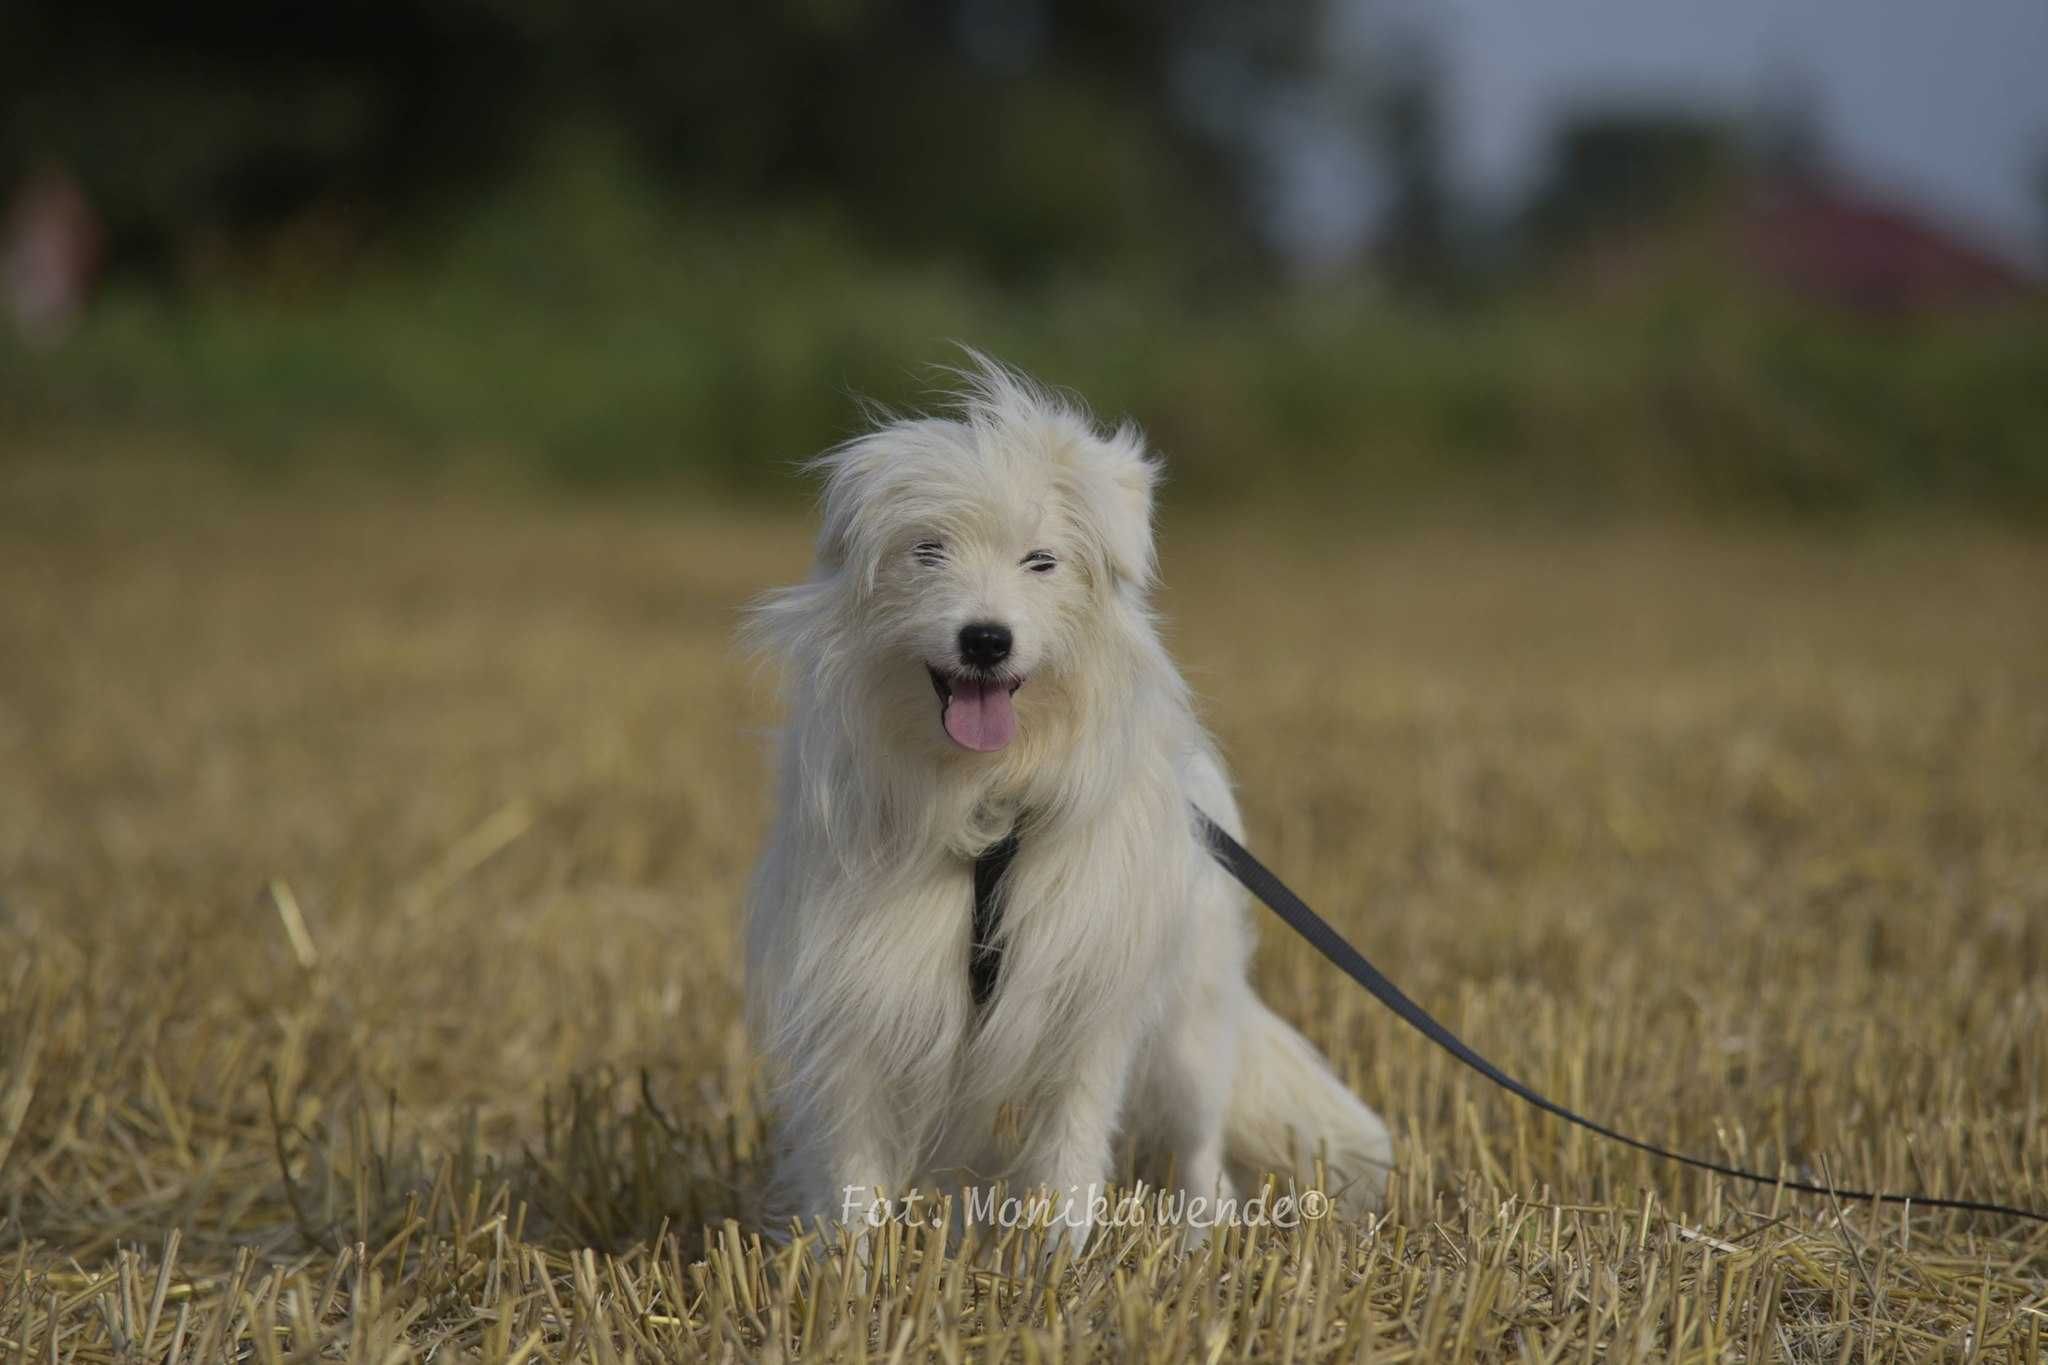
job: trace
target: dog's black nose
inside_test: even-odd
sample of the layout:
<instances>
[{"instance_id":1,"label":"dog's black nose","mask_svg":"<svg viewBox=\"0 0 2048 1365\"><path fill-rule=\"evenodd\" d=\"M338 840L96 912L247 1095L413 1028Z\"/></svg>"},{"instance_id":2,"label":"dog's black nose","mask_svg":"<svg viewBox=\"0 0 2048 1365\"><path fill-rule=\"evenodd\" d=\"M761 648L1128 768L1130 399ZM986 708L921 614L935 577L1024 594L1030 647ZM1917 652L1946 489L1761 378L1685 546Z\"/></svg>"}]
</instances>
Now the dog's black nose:
<instances>
[{"instance_id":1,"label":"dog's black nose","mask_svg":"<svg viewBox=\"0 0 2048 1365\"><path fill-rule=\"evenodd\" d=\"M1007 626L988 622L978 622L965 625L959 633L959 651L963 663L972 668L987 669L994 668L1010 656L1013 640L1012 632Z\"/></svg>"}]
</instances>

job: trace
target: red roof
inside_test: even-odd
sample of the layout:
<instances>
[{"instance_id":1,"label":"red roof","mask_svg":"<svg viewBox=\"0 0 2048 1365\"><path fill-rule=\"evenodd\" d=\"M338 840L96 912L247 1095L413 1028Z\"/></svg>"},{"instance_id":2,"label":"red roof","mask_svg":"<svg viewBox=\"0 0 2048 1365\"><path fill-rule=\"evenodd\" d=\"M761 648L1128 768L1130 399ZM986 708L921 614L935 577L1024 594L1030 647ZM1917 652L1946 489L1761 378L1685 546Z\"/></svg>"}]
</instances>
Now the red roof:
<instances>
[{"instance_id":1,"label":"red roof","mask_svg":"<svg viewBox=\"0 0 2048 1365\"><path fill-rule=\"evenodd\" d=\"M1777 186L1760 193L1744 217L1745 247L1756 266L1792 290L1865 311L1909 312L2016 300L2033 292L2035 284L2021 269L1901 208L1857 199L1830 186Z\"/></svg>"}]
</instances>

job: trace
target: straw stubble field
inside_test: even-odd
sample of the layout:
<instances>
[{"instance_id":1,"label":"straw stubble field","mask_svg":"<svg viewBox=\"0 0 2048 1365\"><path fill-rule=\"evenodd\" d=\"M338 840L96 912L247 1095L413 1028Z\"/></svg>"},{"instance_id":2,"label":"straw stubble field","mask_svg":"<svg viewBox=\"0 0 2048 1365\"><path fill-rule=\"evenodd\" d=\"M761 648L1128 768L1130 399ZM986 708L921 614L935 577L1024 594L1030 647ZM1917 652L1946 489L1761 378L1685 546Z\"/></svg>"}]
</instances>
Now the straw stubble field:
<instances>
[{"instance_id":1,"label":"straw stubble field","mask_svg":"<svg viewBox=\"0 0 2048 1365\"><path fill-rule=\"evenodd\" d=\"M554 506L303 483L256 493L148 474L25 469L0 485L0 1360L861 1358L1628 1359L2040 1358L2048 1332L2048 1229L1987 1218L1796 1200L1675 1171L1532 1114L1432 1051L1271 923L1262 927L1261 984L1398 1127L1404 1164L1382 1222L1231 1231L1190 1256L1141 1227L1102 1237L1079 1262L1040 1269L1025 1233L959 1256L926 1232L892 1229L871 1282L815 1242L765 1246L749 1223L764 1141L761 1084L738 1025L735 910L761 823L772 679L731 649L736 606L803 566L798 520L618 502ZM2048 1205L2048 649L2039 624L2048 550L1966 528L1815 541L1720 533L1296 535L1175 517L1166 526L1170 634L1236 767L1256 847L1412 992L1512 1072L1655 1141L1831 1179Z\"/></svg>"}]
</instances>

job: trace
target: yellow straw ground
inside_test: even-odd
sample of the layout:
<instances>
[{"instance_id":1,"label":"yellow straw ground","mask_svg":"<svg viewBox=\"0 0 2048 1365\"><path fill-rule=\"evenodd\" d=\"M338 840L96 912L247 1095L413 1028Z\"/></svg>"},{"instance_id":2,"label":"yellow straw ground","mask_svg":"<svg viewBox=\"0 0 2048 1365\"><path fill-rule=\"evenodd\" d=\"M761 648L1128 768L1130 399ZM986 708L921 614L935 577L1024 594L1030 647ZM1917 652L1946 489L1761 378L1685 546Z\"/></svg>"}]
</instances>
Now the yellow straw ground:
<instances>
[{"instance_id":1,"label":"yellow straw ground","mask_svg":"<svg viewBox=\"0 0 2048 1365\"><path fill-rule=\"evenodd\" d=\"M798 519L685 505L553 505L302 482L265 491L193 485L162 471L31 465L0 479L0 1361L794 1358L1272 1360L2041 1358L2048 1335L2048 1227L1790 1198L1668 1168L1532 1113L1435 1052L1267 921L1260 983L1398 1128L1404 1165L1382 1222L1234 1231L1189 1256L1158 1231L1125 1228L1047 1270L1023 1231L950 1253L926 1230L891 1229L870 1279L820 1239L765 1246L750 1222L764 1138L760 1080L738 1026L736 910L761 823L772 679L731 648L738 604L804 567ZM1808 538L1716 532L1342 533L1169 516L1163 611L1238 776L1256 849L1449 1025L1542 1090L1651 1139L1776 1171L2048 1206L2048 551L1971 527Z\"/></svg>"}]
</instances>

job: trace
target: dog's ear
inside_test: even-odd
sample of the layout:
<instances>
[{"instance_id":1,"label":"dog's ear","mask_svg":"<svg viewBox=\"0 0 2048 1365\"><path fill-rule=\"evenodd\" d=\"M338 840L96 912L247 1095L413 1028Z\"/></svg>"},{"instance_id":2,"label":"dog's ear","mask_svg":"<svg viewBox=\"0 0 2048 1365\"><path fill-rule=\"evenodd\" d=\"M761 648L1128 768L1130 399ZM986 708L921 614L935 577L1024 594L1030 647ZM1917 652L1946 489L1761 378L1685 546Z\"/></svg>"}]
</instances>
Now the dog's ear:
<instances>
[{"instance_id":1,"label":"dog's ear","mask_svg":"<svg viewBox=\"0 0 2048 1365\"><path fill-rule=\"evenodd\" d=\"M1152 524L1154 496L1161 470L1160 464L1146 453L1142 436L1135 426L1125 424L1106 439L1091 439L1084 460L1094 486L1082 491L1081 515L1100 546L1113 586L1142 592L1151 586L1156 573L1156 555Z\"/></svg>"},{"instance_id":2,"label":"dog's ear","mask_svg":"<svg viewBox=\"0 0 2048 1365\"><path fill-rule=\"evenodd\" d=\"M822 476L821 524L815 552L817 570L835 576L853 567L862 556L863 540L872 534L878 504L887 501L878 491L891 461L891 442L901 425L891 424L837 446L811 461L808 468ZM870 564L858 579L864 588L873 574Z\"/></svg>"}]
</instances>

